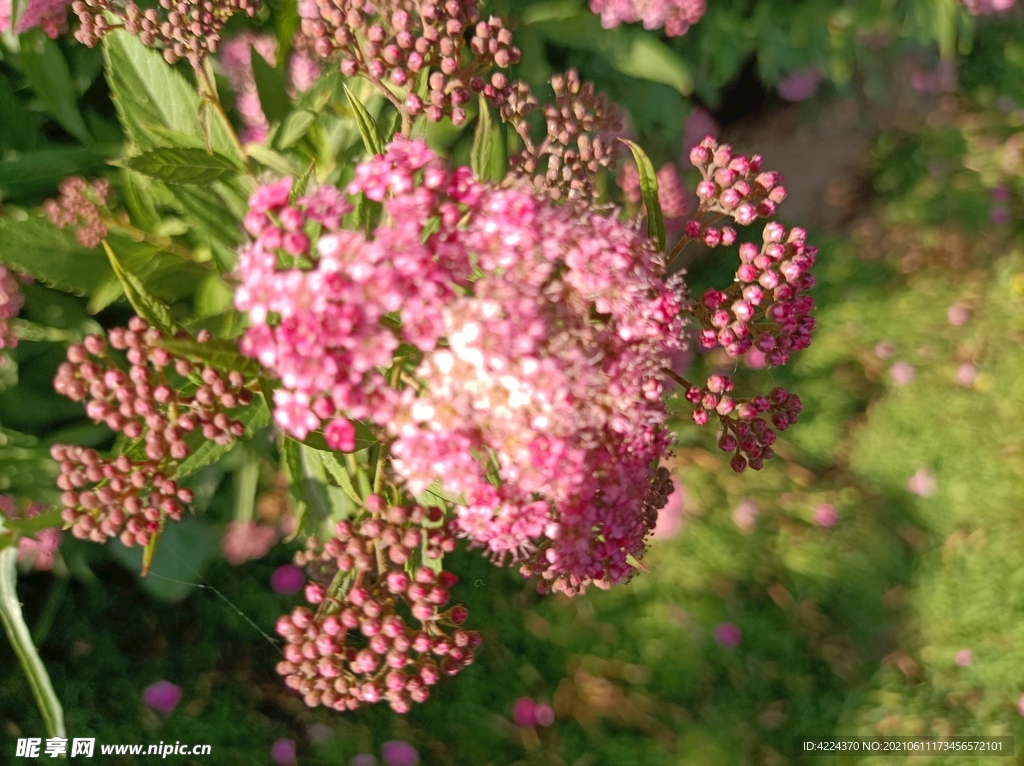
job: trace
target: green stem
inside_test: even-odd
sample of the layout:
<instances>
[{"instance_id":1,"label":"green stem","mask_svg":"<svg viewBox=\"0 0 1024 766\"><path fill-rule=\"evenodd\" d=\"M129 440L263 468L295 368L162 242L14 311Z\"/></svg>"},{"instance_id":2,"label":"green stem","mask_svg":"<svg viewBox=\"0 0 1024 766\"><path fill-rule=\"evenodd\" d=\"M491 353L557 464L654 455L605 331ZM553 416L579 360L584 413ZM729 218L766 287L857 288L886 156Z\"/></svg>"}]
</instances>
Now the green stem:
<instances>
[{"instance_id":1,"label":"green stem","mask_svg":"<svg viewBox=\"0 0 1024 766\"><path fill-rule=\"evenodd\" d=\"M0 619L28 681L43 719L48 737L67 738L63 710L46 669L39 656L24 618L16 590L17 574L16 564L17 548L12 546L0 551Z\"/></svg>"},{"instance_id":2,"label":"green stem","mask_svg":"<svg viewBox=\"0 0 1024 766\"><path fill-rule=\"evenodd\" d=\"M67 589L69 577L65 576L54 575L47 598L32 634L34 645L41 645L48 635Z\"/></svg>"},{"instance_id":3,"label":"green stem","mask_svg":"<svg viewBox=\"0 0 1024 766\"><path fill-rule=\"evenodd\" d=\"M252 175L248 156L232 124L217 95L214 87L204 67L196 67L195 70L201 96L214 110L227 131L228 135L245 166L247 174Z\"/></svg>"}]
</instances>

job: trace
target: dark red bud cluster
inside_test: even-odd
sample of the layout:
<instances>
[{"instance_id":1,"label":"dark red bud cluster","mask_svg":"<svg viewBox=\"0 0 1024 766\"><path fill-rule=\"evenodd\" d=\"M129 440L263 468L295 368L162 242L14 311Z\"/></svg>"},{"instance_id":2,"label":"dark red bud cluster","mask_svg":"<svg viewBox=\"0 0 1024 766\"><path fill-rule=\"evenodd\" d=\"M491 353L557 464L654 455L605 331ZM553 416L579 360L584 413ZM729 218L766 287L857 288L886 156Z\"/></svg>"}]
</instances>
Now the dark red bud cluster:
<instances>
[{"instance_id":1,"label":"dark red bud cluster","mask_svg":"<svg viewBox=\"0 0 1024 766\"><path fill-rule=\"evenodd\" d=\"M100 542L117 535L125 546L146 545L154 533L160 530L166 518L180 520L185 506L193 501L192 490L181 488L161 471L156 461L133 462L126 456L104 459L94 450L76 446L54 445L51 449L51 456L60 463L60 474L57 479L63 505L62 518L70 526L74 537Z\"/></svg>"},{"instance_id":2,"label":"dark red bud cluster","mask_svg":"<svg viewBox=\"0 0 1024 766\"><path fill-rule=\"evenodd\" d=\"M748 399L734 400L730 395L735 385L730 377L716 374L710 376L704 389L693 385L685 394L686 400L695 405L692 417L696 425L705 425L713 414L718 414L722 429L718 443L720 450L733 454L730 464L735 471L741 472L748 467L759 471L763 466L763 461L775 456L772 447L776 440L776 435L771 426L782 432L797 422L803 406L800 398L780 387L773 388L768 396L755 396Z\"/></svg>"},{"instance_id":3,"label":"dark red bud cluster","mask_svg":"<svg viewBox=\"0 0 1024 766\"><path fill-rule=\"evenodd\" d=\"M163 334L140 318L133 317L127 329L115 328L109 332L110 347L125 352L130 365L126 373L108 353L106 341L98 336L87 336L83 342L69 347L66 362L59 366L54 384L56 391L75 401L85 401L87 416L132 439L144 438L146 456L152 461L183 460L191 452L185 437L196 430L206 439L225 445L242 436L245 425L229 416L229 411L250 404L254 396L238 371L224 372L174 356L160 345ZM186 395L184 383L191 377L198 385L192 393Z\"/></svg>"},{"instance_id":4,"label":"dark red bud cluster","mask_svg":"<svg viewBox=\"0 0 1024 766\"><path fill-rule=\"evenodd\" d=\"M377 495L365 500L369 515L359 522L343 521L336 525L336 536L322 543L312 538L294 560L314 577L305 587L306 600L319 608L315 614L303 606L278 619L277 630L287 641L284 660L276 667L288 686L302 694L310 708L321 704L336 710L348 710L385 700L396 713L407 713L413 703L427 701L429 690L444 675L454 675L473 662L475 649L480 645L479 634L461 629L469 614L463 605L448 606L456 575L422 566L410 570L410 562L419 550L426 559L438 559L455 548L455 539L437 508L386 506Z\"/></svg>"},{"instance_id":5,"label":"dark red bud cluster","mask_svg":"<svg viewBox=\"0 0 1024 766\"><path fill-rule=\"evenodd\" d=\"M302 38L298 44L323 59L340 58L340 70L348 77L363 74L399 99L409 116L425 114L429 121L438 122L447 114L457 126L466 120L466 105L472 97L471 88L485 92L499 107L504 98L503 87L493 82L485 88L482 77L493 66L507 68L520 60L520 51L512 45L512 34L496 16L483 21L476 3L468 0L425 0L410 6L386 6L379 10L364 0L309 0L300 4ZM424 99L414 91L417 78L427 71L428 92Z\"/></svg>"},{"instance_id":6,"label":"dark red bud cluster","mask_svg":"<svg viewBox=\"0 0 1024 766\"><path fill-rule=\"evenodd\" d=\"M74 0L72 10L79 18L81 25L75 36L78 41L91 48L111 29L122 29L138 37L147 46L161 45L165 59L172 64L185 58L198 70L207 55L216 51L224 24L233 14L241 12L251 17L261 8L258 0L159 0L160 11L154 8L142 8L130 0L122 7L116 6L109 0Z\"/></svg>"},{"instance_id":7,"label":"dark red bud cluster","mask_svg":"<svg viewBox=\"0 0 1024 766\"><path fill-rule=\"evenodd\" d=\"M605 95L596 93L592 84L582 82L574 69L563 74L554 76L551 81L556 101L544 107L547 135L542 143L534 144L530 139L526 123L520 120L515 127L527 148L510 159L514 172L533 181L534 185L550 194L552 198L589 199L595 195L594 178L602 167L612 167L618 162L619 146L617 139L623 129L621 111Z\"/></svg>"},{"instance_id":8,"label":"dark red bud cluster","mask_svg":"<svg viewBox=\"0 0 1024 766\"><path fill-rule=\"evenodd\" d=\"M781 365L787 362L791 353L809 347L815 322L810 313L814 307L814 299L805 293L817 284L809 271L816 261L817 248L806 243L806 231L794 227L787 236L782 224L771 222L764 229L764 243L760 249L754 243L743 243L739 249L741 264L737 271L735 284L726 292L710 289L705 292L699 306L694 307L694 315L705 328L698 333L698 343L707 350L721 345L732 358L741 356L753 347L764 353L768 365Z\"/></svg>"}]
</instances>

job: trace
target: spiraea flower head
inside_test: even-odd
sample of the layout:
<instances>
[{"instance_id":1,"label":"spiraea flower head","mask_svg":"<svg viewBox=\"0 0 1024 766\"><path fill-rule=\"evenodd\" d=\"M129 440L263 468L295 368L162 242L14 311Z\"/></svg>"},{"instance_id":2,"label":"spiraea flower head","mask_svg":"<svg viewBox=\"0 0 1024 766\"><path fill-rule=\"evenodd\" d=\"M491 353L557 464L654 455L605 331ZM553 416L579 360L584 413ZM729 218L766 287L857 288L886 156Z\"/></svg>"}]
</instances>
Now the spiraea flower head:
<instances>
[{"instance_id":1,"label":"spiraea flower head","mask_svg":"<svg viewBox=\"0 0 1024 766\"><path fill-rule=\"evenodd\" d=\"M22 306L24 299L17 280L12 272L4 266L0 266L0 351L17 346L18 338L10 324L10 320L17 316ZM6 355L0 352L0 367L6 362Z\"/></svg>"},{"instance_id":2,"label":"spiraea flower head","mask_svg":"<svg viewBox=\"0 0 1024 766\"><path fill-rule=\"evenodd\" d=\"M706 0L590 0L589 5L591 11L601 16L602 26L607 29L614 28L624 23L641 22L646 30L663 29L668 37L682 36L703 17L706 9Z\"/></svg>"},{"instance_id":3,"label":"spiraea flower head","mask_svg":"<svg viewBox=\"0 0 1024 766\"><path fill-rule=\"evenodd\" d=\"M75 227L76 238L84 247L95 248L108 233L101 211L106 205L110 187L109 182L104 179L95 179L90 182L76 176L65 179L59 186L60 198L47 200L44 204L44 209L51 223L60 228Z\"/></svg>"}]
</instances>

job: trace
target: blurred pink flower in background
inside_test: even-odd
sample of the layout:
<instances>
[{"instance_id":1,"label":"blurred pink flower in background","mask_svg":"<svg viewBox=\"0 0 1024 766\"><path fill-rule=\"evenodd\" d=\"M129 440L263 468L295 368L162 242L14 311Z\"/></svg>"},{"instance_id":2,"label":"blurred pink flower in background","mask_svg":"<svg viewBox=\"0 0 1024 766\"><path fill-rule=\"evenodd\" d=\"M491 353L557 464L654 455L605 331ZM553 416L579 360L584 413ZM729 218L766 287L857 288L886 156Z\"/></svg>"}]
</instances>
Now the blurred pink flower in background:
<instances>
[{"instance_id":1,"label":"blurred pink flower in background","mask_svg":"<svg viewBox=\"0 0 1024 766\"><path fill-rule=\"evenodd\" d=\"M956 376L958 383L964 386L972 386L979 373L978 367L971 363L964 363L958 367Z\"/></svg>"},{"instance_id":2,"label":"blurred pink flower in background","mask_svg":"<svg viewBox=\"0 0 1024 766\"><path fill-rule=\"evenodd\" d=\"M512 719L516 725L525 728L531 728L537 726L536 711L536 704L533 699L526 697L520 697L513 702L512 709Z\"/></svg>"},{"instance_id":3,"label":"blurred pink flower in background","mask_svg":"<svg viewBox=\"0 0 1024 766\"><path fill-rule=\"evenodd\" d=\"M737 506L734 510L732 516L734 522L739 528L745 532L749 532L755 527L758 515L758 509L755 501L751 498L744 498Z\"/></svg>"},{"instance_id":4,"label":"blurred pink flower in background","mask_svg":"<svg viewBox=\"0 0 1024 766\"><path fill-rule=\"evenodd\" d=\"M592 12L600 14L602 26L606 29L614 28L623 23L642 22L645 29L650 30L664 28L666 35L670 37L682 35L704 15L706 0L590 0L589 6Z\"/></svg>"},{"instance_id":5,"label":"blurred pink flower in background","mask_svg":"<svg viewBox=\"0 0 1024 766\"><path fill-rule=\"evenodd\" d=\"M349 766L376 766L378 760L372 754L366 753L362 753L354 756L349 762Z\"/></svg>"},{"instance_id":6,"label":"blurred pink flower in background","mask_svg":"<svg viewBox=\"0 0 1024 766\"><path fill-rule=\"evenodd\" d=\"M986 15L1004 12L1012 8L1015 4L1015 0L963 0L964 5L973 15Z\"/></svg>"},{"instance_id":7,"label":"blurred pink flower in background","mask_svg":"<svg viewBox=\"0 0 1024 766\"><path fill-rule=\"evenodd\" d=\"M967 649L960 649L955 656L955 661L958 666L965 667L970 666L973 662L973 653Z\"/></svg>"},{"instance_id":8,"label":"blurred pink flower in background","mask_svg":"<svg viewBox=\"0 0 1024 766\"><path fill-rule=\"evenodd\" d=\"M415 766L419 761L419 756L417 751L410 743L398 740L385 742L381 747L381 757L386 766Z\"/></svg>"},{"instance_id":9,"label":"blurred pink flower in background","mask_svg":"<svg viewBox=\"0 0 1024 766\"><path fill-rule=\"evenodd\" d=\"M810 67L794 72L778 82L778 92L783 99L792 102L798 102L810 98L817 90L823 78L820 70L815 67Z\"/></svg>"},{"instance_id":10,"label":"blurred pink flower in background","mask_svg":"<svg viewBox=\"0 0 1024 766\"><path fill-rule=\"evenodd\" d=\"M541 704L542 705L537 705L535 713L538 726L547 727L552 725L554 721L554 711L549 705Z\"/></svg>"},{"instance_id":11,"label":"blurred pink flower in background","mask_svg":"<svg viewBox=\"0 0 1024 766\"><path fill-rule=\"evenodd\" d=\"M71 3L70 0L28 0L14 33L20 34L39 26L47 36L54 39L67 30L67 10ZM0 0L0 32L6 32L10 30L12 21L12 0Z\"/></svg>"},{"instance_id":12,"label":"blurred pink flower in background","mask_svg":"<svg viewBox=\"0 0 1024 766\"><path fill-rule=\"evenodd\" d=\"M55 553L59 547L62 532L54 528L46 528L31 534L18 537L18 549L17 560L28 561L33 568L39 571L51 570L55 561ZM23 512L19 512L15 498L9 495L0 495L0 516L12 519L28 519L46 511L46 506L34 502Z\"/></svg>"},{"instance_id":13,"label":"blurred pink flower in background","mask_svg":"<svg viewBox=\"0 0 1024 766\"><path fill-rule=\"evenodd\" d=\"M318 743L326 742L334 736L334 731L331 727L321 723L312 723L306 729L306 735L312 743Z\"/></svg>"},{"instance_id":14,"label":"blurred pink flower in background","mask_svg":"<svg viewBox=\"0 0 1024 766\"><path fill-rule=\"evenodd\" d=\"M767 367L767 361L766 354L754 346L744 357L744 362L749 369L759 370Z\"/></svg>"},{"instance_id":15,"label":"blurred pink flower in background","mask_svg":"<svg viewBox=\"0 0 1024 766\"><path fill-rule=\"evenodd\" d=\"M833 527L838 521L838 513L835 507L830 504L821 504L816 509L814 513L814 522L817 526L826 527Z\"/></svg>"},{"instance_id":16,"label":"blurred pink flower in background","mask_svg":"<svg viewBox=\"0 0 1024 766\"><path fill-rule=\"evenodd\" d=\"M279 594L290 595L299 592L305 584L305 576L301 569L293 565L288 564L278 567L272 574L270 580L270 584L273 591Z\"/></svg>"},{"instance_id":17,"label":"blurred pink flower in background","mask_svg":"<svg viewBox=\"0 0 1024 766\"><path fill-rule=\"evenodd\" d=\"M182 691L180 687L166 680L159 680L150 685L143 690L142 698L145 705L155 711L169 715L176 707L182 696Z\"/></svg>"},{"instance_id":18,"label":"blurred pink flower in background","mask_svg":"<svg viewBox=\"0 0 1024 766\"><path fill-rule=\"evenodd\" d=\"M890 341L881 341L876 345L874 350L877 357L884 360L892 357L897 351L895 344Z\"/></svg>"},{"instance_id":19,"label":"blurred pink flower in background","mask_svg":"<svg viewBox=\"0 0 1024 766\"><path fill-rule=\"evenodd\" d=\"M913 380L915 376L915 370L913 366L906 362L901 361L894 364L890 371L890 374L894 384L900 386L905 386L910 384Z\"/></svg>"},{"instance_id":20,"label":"blurred pink flower in background","mask_svg":"<svg viewBox=\"0 0 1024 766\"><path fill-rule=\"evenodd\" d=\"M923 497L928 497L934 495L937 487L935 478L931 472L925 468L921 468L907 481L907 490L914 494Z\"/></svg>"},{"instance_id":21,"label":"blurred pink flower in background","mask_svg":"<svg viewBox=\"0 0 1024 766\"><path fill-rule=\"evenodd\" d=\"M718 138L720 133L720 128L711 114L700 106L690 112L684 124L683 131L683 148L682 157L688 161L691 150L698 145L707 137Z\"/></svg>"},{"instance_id":22,"label":"blurred pink flower in background","mask_svg":"<svg viewBox=\"0 0 1024 766\"><path fill-rule=\"evenodd\" d=\"M656 525L653 531L653 539L669 539L677 534L681 530L685 511L682 486L673 479L674 490L669 495L666 506L659 510Z\"/></svg>"},{"instance_id":23,"label":"blurred pink flower in background","mask_svg":"<svg viewBox=\"0 0 1024 766\"><path fill-rule=\"evenodd\" d=\"M251 560L262 558L277 540L278 534L275 528L253 522L241 522L235 521L230 523L221 539L221 549L228 562L234 565L239 565Z\"/></svg>"},{"instance_id":24,"label":"blurred pink flower in background","mask_svg":"<svg viewBox=\"0 0 1024 766\"><path fill-rule=\"evenodd\" d=\"M714 632L715 641L721 646L731 648L739 645L742 638L742 633L740 628L734 624L730 623L721 623L715 627Z\"/></svg>"},{"instance_id":25,"label":"blurred pink flower in background","mask_svg":"<svg viewBox=\"0 0 1024 766\"><path fill-rule=\"evenodd\" d=\"M290 766L296 762L296 744L292 739L280 738L273 743L270 751L272 760L280 766Z\"/></svg>"},{"instance_id":26,"label":"blurred pink flower in background","mask_svg":"<svg viewBox=\"0 0 1024 766\"><path fill-rule=\"evenodd\" d=\"M957 326L964 326L972 319L972 310L967 306L959 303L950 306L947 312L947 319L950 325Z\"/></svg>"}]
</instances>

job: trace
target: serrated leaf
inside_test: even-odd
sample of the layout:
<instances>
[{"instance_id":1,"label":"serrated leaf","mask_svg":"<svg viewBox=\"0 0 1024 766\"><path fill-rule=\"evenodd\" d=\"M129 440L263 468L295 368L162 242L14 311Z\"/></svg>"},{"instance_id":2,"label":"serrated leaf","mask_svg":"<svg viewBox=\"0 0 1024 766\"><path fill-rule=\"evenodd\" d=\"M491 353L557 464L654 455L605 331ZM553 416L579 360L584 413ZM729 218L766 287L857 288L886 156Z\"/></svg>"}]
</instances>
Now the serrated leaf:
<instances>
[{"instance_id":1,"label":"serrated leaf","mask_svg":"<svg viewBox=\"0 0 1024 766\"><path fill-rule=\"evenodd\" d=\"M268 122L272 124L281 121L286 118L292 108L286 87L285 79L281 72L270 66L254 47L250 47L251 54L252 70L261 106Z\"/></svg>"},{"instance_id":2,"label":"serrated leaf","mask_svg":"<svg viewBox=\"0 0 1024 766\"><path fill-rule=\"evenodd\" d=\"M641 192L647 214L647 221L648 235L657 243L658 251L663 252L665 248L666 237L663 216L658 195L659 191L656 173L650 160L642 148L632 141L625 139L619 139L630 148L639 171Z\"/></svg>"},{"instance_id":3,"label":"serrated leaf","mask_svg":"<svg viewBox=\"0 0 1024 766\"><path fill-rule=\"evenodd\" d=\"M138 38L123 31L114 31L104 35L103 42L106 61L106 74L117 113L126 131L143 150L167 144L167 140L153 132L152 128L158 126L175 131L199 142L198 147L204 146L204 137L199 118L201 98L180 72L167 64L160 52L143 44ZM237 152L225 127L219 120L211 120L209 138L212 150L227 157L237 157Z\"/></svg>"},{"instance_id":4,"label":"serrated leaf","mask_svg":"<svg viewBox=\"0 0 1024 766\"><path fill-rule=\"evenodd\" d=\"M290 437L284 436L281 443L282 462L288 476L291 492L296 503L297 529L302 529L306 521L305 516L310 511L317 517L315 526L319 526L331 518L333 508L327 487L325 466L316 451Z\"/></svg>"},{"instance_id":5,"label":"serrated leaf","mask_svg":"<svg viewBox=\"0 0 1024 766\"><path fill-rule=\"evenodd\" d=\"M175 478L187 476L196 472L217 460L233 447L234 443L219 445L214 441L203 438L201 432L197 430L187 435L185 440L192 450L189 456L177 466ZM242 423L246 427L242 439L251 439L256 433L270 423L270 412L264 400L260 397L255 397L251 404L233 413L229 413L229 417Z\"/></svg>"},{"instance_id":6,"label":"serrated leaf","mask_svg":"<svg viewBox=\"0 0 1024 766\"><path fill-rule=\"evenodd\" d=\"M8 638L25 674L42 717L48 736L66 738L63 709L54 689L47 671L32 640L30 632L25 622L17 592L17 548L8 547L0 551L0 619L3 623Z\"/></svg>"},{"instance_id":7,"label":"serrated leaf","mask_svg":"<svg viewBox=\"0 0 1024 766\"><path fill-rule=\"evenodd\" d=\"M49 112L60 125L78 140L86 144L95 142L87 128L77 104L78 94L66 60L59 46L38 29L34 29L21 36L20 59L26 78Z\"/></svg>"},{"instance_id":8,"label":"serrated leaf","mask_svg":"<svg viewBox=\"0 0 1024 766\"><path fill-rule=\"evenodd\" d=\"M115 274L121 282L126 296L139 316L168 335L173 336L180 328L177 322L173 319L169 307L152 294L141 280L134 274L127 270L107 241L103 240L103 245Z\"/></svg>"},{"instance_id":9,"label":"serrated leaf","mask_svg":"<svg viewBox=\"0 0 1024 766\"><path fill-rule=\"evenodd\" d=\"M479 112L471 152L470 164L474 174L479 181L485 182L489 180L491 164L492 142L492 125L490 111L487 100L483 93L479 93Z\"/></svg>"},{"instance_id":10,"label":"serrated leaf","mask_svg":"<svg viewBox=\"0 0 1024 766\"><path fill-rule=\"evenodd\" d=\"M219 154L209 154L202 149L160 147L124 160L123 165L132 170L166 183L179 184L204 184L222 178L225 174L238 171L238 166L231 160Z\"/></svg>"},{"instance_id":11,"label":"serrated leaf","mask_svg":"<svg viewBox=\"0 0 1024 766\"><path fill-rule=\"evenodd\" d=\"M23 220L0 221L0 262L19 273L32 276L46 284L80 295L91 293L113 273L102 250L98 248L89 249L81 246L70 229L61 230L51 224L45 216L33 216Z\"/></svg>"},{"instance_id":12,"label":"serrated leaf","mask_svg":"<svg viewBox=\"0 0 1024 766\"><path fill-rule=\"evenodd\" d=\"M368 153L375 156L383 154L384 148L384 143L376 122L361 102L354 96L346 85L344 89L349 101L365 147Z\"/></svg>"},{"instance_id":13,"label":"serrated leaf","mask_svg":"<svg viewBox=\"0 0 1024 766\"><path fill-rule=\"evenodd\" d=\"M221 339L212 339L202 343L194 339L168 337L160 340L158 344L175 355L205 363L217 369L227 371L238 371L247 376L254 376L260 373L261 367L258 361L240 354L237 342Z\"/></svg>"},{"instance_id":14,"label":"serrated leaf","mask_svg":"<svg viewBox=\"0 0 1024 766\"><path fill-rule=\"evenodd\" d=\"M293 177L298 175L301 171L287 158L264 145L252 143L246 146L247 155L264 166L285 177Z\"/></svg>"}]
</instances>

